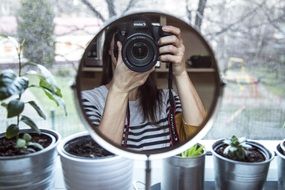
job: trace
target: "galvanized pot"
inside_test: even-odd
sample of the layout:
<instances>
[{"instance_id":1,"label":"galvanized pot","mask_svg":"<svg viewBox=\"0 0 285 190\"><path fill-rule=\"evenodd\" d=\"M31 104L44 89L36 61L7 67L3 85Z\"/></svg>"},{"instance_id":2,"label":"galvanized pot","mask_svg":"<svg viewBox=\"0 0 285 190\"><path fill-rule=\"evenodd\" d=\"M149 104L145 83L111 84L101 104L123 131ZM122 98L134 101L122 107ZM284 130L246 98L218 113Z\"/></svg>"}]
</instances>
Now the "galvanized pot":
<instances>
[{"instance_id":1,"label":"galvanized pot","mask_svg":"<svg viewBox=\"0 0 285 190\"><path fill-rule=\"evenodd\" d=\"M183 158L179 156L175 156L167 158L163 160L163 168L162 179L161 184L162 190L203 190L204 188L204 180L205 160L205 153L197 157L189 158Z\"/></svg>"},{"instance_id":2,"label":"galvanized pot","mask_svg":"<svg viewBox=\"0 0 285 190\"><path fill-rule=\"evenodd\" d=\"M213 144L212 149L214 164L215 174L216 190L239 190L243 189L248 190L262 190L266 180L269 167L270 163L274 157L274 153L266 149L265 147L258 143L253 141L248 141L248 144L257 148L261 151L264 156L265 156L266 160L262 162L251 163L236 161L229 159L217 154L215 150L224 144L223 139L217 141Z\"/></svg>"},{"instance_id":3,"label":"galvanized pot","mask_svg":"<svg viewBox=\"0 0 285 190\"><path fill-rule=\"evenodd\" d=\"M284 190L285 188L285 152L283 152L281 148L281 143L282 145L284 141L283 141L277 146L276 150L277 156L278 154L277 158L278 174L278 190Z\"/></svg>"},{"instance_id":4,"label":"galvanized pot","mask_svg":"<svg viewBox=\"0 0 285 190\"><path fill-rule=\"evenodd\" d=\"M58 150L61 160L65 185L67 190L84 190L82 189L91 190L116 190L114 189L123 190L132 190L133 161L129 159L123 158L119 156L112 156L96 158L84 158L72 155L65 151L64 147L71 141L76 138L84 136L88 137L90 135L86 132L82 132L70 136L64 139L58 146Z\"/></svg>"},{"instance_id":5,"label":"galvanized pot","mask_svg":"<svg viewBox=\"0 0 285 190\"><path fill-rule=\"evenodd\" d=\"M0 190L27 190L25 189L34 190L47 190L54 189L54 183L55 161L57 154L56 149L60 136L59 134L53 131L49 130L42 129L41 132L51 137L54 141L50 145L43 150L30 154L26 155L5 157L0 157ZM30 130L22 130L21 132L29 133L33 131ZM4 137L4 134L1 134L0 137Z\"/></svg>"}]
</instances>

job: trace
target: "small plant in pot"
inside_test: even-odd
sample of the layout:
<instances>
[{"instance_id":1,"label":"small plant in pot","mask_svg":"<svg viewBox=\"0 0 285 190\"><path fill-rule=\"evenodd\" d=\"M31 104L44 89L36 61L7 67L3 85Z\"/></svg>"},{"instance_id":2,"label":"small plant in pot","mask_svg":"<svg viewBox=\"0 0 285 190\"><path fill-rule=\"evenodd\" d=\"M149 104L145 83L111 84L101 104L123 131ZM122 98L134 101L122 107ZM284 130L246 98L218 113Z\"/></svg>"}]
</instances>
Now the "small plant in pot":
<instances>
[{"instance_id":1,"label":"small plant in pot","mask_svg":"<svg viewBox=\"0 0 285 190\"><path fill-rule=\"evenodd\" d=\"M204 180L205 160L205 156L206 152L204 147L200 144L196 144L180 154L176 156L170 157L163 160L163 175L161 185L163 190L172 190L174 189L185 190L189 189L202 190L204 189Z\"/></svg>"},{"instance_id":2,"label":"small plant in pot","mask_svg":"<svg viewBox=\"0 0 285 190\"><path fill-rule=\"evenodd\" d=\"M9 69L1 71L0 76L0 99L2 108L6 110L7 114L6 123L8 124L5 133L0 134L0 189L11 189L15 190L20 189L53 189L53 177L54 167L52 166L56 157L56 147L60 138L59 134L51 130L44 129L40 130L35 122L29 116L35 113L41 118L46 119L46 116L35 100L28 94L28 88L36 88L44 92L48 98L54 101L59 105L65 106L62 99L62 95L53 78L51 73L43 66L38 64L28 62L23 64L21 60L21 55L23 44L19 44L13 39L7 36L1 36L8 40L13 40L16 46L18 55L18 74ZM31 129L20 129L25 126ZM31 79L35 80L34 84Z\"/></svg>"},{"instance_id":3,"label":"small plant in pot","mask_svg":"<svg viewBox=\"0 0 285 190\"><path fill-rule=\"evenodd\" d=\"M69 136L62 140L57 147L61 160L62 169L64 178L65 186L67 190L94 189L106 190L115 189L119 189L132 190L133 161L113 154L109 152L96 143L87 132L81 132Z\"/></svg>"},{"instance_id":4,"label":"small plant in pot","mask_svg":"<svg viewBox=\"0 0 285 190\"><path fill-rule=\"evenodd\" d=\"M235 136L233 136L229 139L222 139L215 142L212 147L212 151L214 160L215 176L216 185L216 189L221 190L238 190L242 189L259 190L263 189L266 180L269 167L270 163L274 157L274 153L265 148L264 146L257 142L243 138L238 138Z\"/></svg>"}]
</instances>

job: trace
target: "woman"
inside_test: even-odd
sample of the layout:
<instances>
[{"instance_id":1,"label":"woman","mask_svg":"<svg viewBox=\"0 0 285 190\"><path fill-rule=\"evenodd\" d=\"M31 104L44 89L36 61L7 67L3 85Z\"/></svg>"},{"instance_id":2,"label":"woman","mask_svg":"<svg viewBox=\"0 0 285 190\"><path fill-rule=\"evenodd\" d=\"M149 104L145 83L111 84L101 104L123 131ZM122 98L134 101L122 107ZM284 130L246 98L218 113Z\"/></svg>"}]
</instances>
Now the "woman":
<instances>
[{"instance_id":1,"label":"woman","mask_svg":"<svg viewBox=\"0 0 285 190\"><path fill-rule=\"evenodd\" d=\"M174 130L171 129L169 115L171 108L169 101L169 94L167 90L160 90L156 87L154 75L154 68L149 71L143 73L139 73L129 70L122 60L121 54L122 44L118 41L114 42L114 35L115 29L109 29L105 34L105 42L103 52L103 77L101 86L91 90L82 91L82 101L87 115L94 125L99 127L99 130L109 139L119 145L125 146L130 149L147 151L168 148L176 144L173 137L177 132L179 143L187 140L196 134L206 115L203 105L187 73L184 58L184 54L185 48L181 36L181 32L179 28L172 26L163 26L161 30L174 34L169 36L161 37L159 41L160 46L159 50L161 62L170 62L173 66L173 73L179 97L174 92L175 106L175 119ZM117 51L114 51L115 43L118 47Z\"/></svg>"}]
</instances>

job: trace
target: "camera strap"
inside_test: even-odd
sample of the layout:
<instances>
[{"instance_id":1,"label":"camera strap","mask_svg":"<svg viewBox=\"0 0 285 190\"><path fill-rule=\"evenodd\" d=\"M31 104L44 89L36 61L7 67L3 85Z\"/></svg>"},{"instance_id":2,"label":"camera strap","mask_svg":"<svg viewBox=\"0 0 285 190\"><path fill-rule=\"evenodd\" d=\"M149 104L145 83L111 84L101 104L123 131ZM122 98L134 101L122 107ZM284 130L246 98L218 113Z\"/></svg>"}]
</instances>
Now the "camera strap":
<instances>
[{"instance_id":1,"label":"camera strap","mask_svg":"<svg viewBox=\"0 0 285 190\"><path fill-rule=\"evenodd\" d=\"M167 116L168 118L168 124L170 135L171 145L173 146L178 144L179 142L179 137L177 132L175 118L175 114L176 108L175 101L172 90L172 83L173 79L172 64L169 64L168 80L168 84L169 102L170 103L169 112ZM124 126L123 137L122 146L127 147L127 141L129 132L130 120L130 112L129 103L128 101L127 108L127 119L125 127Z\"/></svg>"},{"instance_id":2,"label":"camera strap","mask_svg":"<svg viewBox=\"0 0 285 190\"><path fill-rule=\"evenodd\" d=\"M125 126L124 125L123 138L122 146L127 147L127 141L129 132L130 120L130 111L129 102L128 100L127 107L127 115L126 119L127 117L127 122Z\"/></svg>"},{"instance_id":3,"label":"camera strap","mask_svg":"<svg viewBox=\"0 0 285 190\"><path fill-rule=\"evenodd\" d=\"M170 106L168 116L168 125L170 133L171 142L172 146L178 144L179 142L179 138L176 127L175 116L176 107L174 98L172 90L172 83L173 79L172 64L169 63L168 65L169 67L168 78L168 82L169 100Z\"/></svg>"}]
</instances>

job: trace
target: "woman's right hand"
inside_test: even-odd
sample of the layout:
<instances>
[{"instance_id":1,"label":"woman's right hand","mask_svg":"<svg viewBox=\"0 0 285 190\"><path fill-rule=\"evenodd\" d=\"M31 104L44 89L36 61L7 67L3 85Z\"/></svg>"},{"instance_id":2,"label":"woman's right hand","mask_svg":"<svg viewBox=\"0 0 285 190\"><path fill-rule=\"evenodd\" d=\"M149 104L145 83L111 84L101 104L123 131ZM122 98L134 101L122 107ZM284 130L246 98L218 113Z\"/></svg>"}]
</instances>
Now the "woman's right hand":
<instances>
[{"instance_id":1,"label":"woman's right hand","mask_svg":"<svg viewBox=\"0 0 285 190\"><path fill-rule=\"evenodd\" d=\"M118 56L116 67L114 71L114 73L112 83L112 87L119 91L119 92L128 93L134 89L144 84L148 77L150 73L154 71L154 67L150 70L146 72L142 73L135 72L129 69L123 62L121 54L122 46L121 42L118 41L117 43L118 49Z\"/></svg>"}]
</instances>

